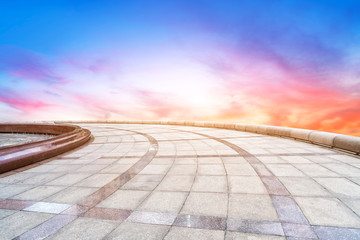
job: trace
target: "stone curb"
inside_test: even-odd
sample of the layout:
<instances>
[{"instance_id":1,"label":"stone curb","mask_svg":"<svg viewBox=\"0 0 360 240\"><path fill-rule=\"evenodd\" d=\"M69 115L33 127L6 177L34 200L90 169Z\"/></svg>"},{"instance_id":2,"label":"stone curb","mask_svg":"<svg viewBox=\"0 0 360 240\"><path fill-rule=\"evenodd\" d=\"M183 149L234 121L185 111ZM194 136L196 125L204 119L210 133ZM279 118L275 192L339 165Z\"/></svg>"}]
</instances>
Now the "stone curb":
<instances>
[{"instance_id":1,"label":"stone curb","mask_svg":"<svg viewBox=\"0 0 360 240\"><path fill-rule=\"evenodd\" d=\"M311 130L294 128L263 125L251 124L245 124L225 122L214 122L192 121L180 121L136 120L129 120L127 121L56 121L56 123L103 123L112 124L110 123L119 124L146 124L169 125L174 125L189 126L202 127L217 128L235 130L250 132L266 135L282 137L293 138L293 139L307 141L311 143L326 146L332 148L336 148L354 153L360 155L360 137L358 137L340 134Z\"/></svg>"},{"instance_id":2,"label":"stone curb","mask_svg":"<svg viewBox=\"0 0 360 240\"><path fill-rule=\"evenodd\" d=\"M23 167L60 154L75 148L87 142L90 138L91 134L89 130L82 128L78 126L68 125L40 124L0 124L0 133L32 133L53 134L57 136L45 140L23 144L0 147L0 173L2 173L22 167Z\"/></svg>"}]
</instances>

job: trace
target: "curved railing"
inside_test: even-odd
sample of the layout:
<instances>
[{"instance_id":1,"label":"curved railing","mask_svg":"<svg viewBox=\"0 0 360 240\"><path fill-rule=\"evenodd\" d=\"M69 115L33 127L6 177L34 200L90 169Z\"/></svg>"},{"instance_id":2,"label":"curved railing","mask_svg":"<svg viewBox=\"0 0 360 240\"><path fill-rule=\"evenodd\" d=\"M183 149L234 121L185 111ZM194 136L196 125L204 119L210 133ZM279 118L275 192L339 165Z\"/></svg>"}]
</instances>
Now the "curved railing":
<instances>
[{"instance_id":1,"label":"curved railing","mask_svg":"<svg viewBox=\"0 0 360 240\"><path fill-rule=\"evenodd\" d=\"M140 121L80 121L83 123L102 123L133 124L150 124L173 125L193 126L200 127L205 127L227 129L243 131L273 136L283 137L306 141L314 144L318 144L332 148L348 151L352 153L360 155L360 137L346 135L319 131L302 129L285 127L270 126L264 125L218 122L187 121L168 121L146 120Z\"/></svg>"},{"instance_id":2,"label":"curved railing","mask_svg":"<svg viewBox=\"0 0 360 240\"><path fill-rule=\"evenodd\" d=\"M87 142L90 138L91 134L89 130L78 127L80 126L57 124L8 124L2 123L0 126L0 133L21 133L52 134L57 136L45 140L34 142L17 145L6 146L0 148L0 173L6 172L12 170L52 157L73 149Z\"/></svg>"}]
</instances>

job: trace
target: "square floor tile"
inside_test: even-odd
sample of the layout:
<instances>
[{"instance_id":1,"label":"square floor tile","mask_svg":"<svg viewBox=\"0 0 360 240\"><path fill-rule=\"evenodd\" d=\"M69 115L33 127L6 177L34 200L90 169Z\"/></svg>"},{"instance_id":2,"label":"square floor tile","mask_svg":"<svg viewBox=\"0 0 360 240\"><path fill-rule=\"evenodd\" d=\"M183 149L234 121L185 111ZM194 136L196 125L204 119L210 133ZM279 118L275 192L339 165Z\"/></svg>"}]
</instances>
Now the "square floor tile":
<instances>
[{"instance_id":1,"label":"square floor tile","mask_svg":"<svg viewBox=\"0 0 360 240\"><path fill-rule=\"evenodd\" d=\"M133 165L134 164L138 161L140 160L136 158L122 158L115 163L120 164L129 164Z\"/></svg>"},{"instance_id":2,"label":"square floor tile","mask_svg":"<svg viewBox=\"0 0 360 240\"><path fill-rule=\"evenodd\" d=\"M202 165L198 165L198 174L201 175L226 175L225 169L224 169L223 165L217 164L210 164L206 165L204 164Z\"/></svg>"},{"instance_id":3,"label":"square floor tile","mask_svg":"<svg viewBox=\"0 0 360 240\"><path fill-rule=\"evenodd\" d=\"M227 175L231 175L248 176L257 176L256 172L254 170L251 166L251 165L247 163L245 164L225 164L225 168L226 168Z\"/></svg>"},{"instance_id":4,"label":"square floor tile","mask_svg":"<svg viewBox=\"0 0 360 240\"><path fill-rule=\"evenodd\" d=\"M223 163L221 158L219 157L202 157L198 159L198 163L201 164L221 164Z\"/></svg>"},{"instance_id":5,"label":"square floor tile","mask_svg":"<svg viewBox=\"0 0 360 240\"><path fill-rule=\"evenodd\" d=\"M191 192L188 197L181 212L181 214L199 215L225 217L227 214L227 201L228 199L227 194L221 193L203 193Z\"/></svg>"},{"instance_id":6,"label":"square floor tile","mask_svg":"<svg viewBox=\"0 0 360 240\"><path fill-rule=\"evenodd\" d=\"M154 240L163 239L167 232L170 227L171 226L159 225L145 224L128 222L124 222L107 236L103 239L130 240Z\"/></svg>"},{"instance_id":7,"label":"square floor tile","mask_svg":"<svg viewBox=\"0 0 360 240\"><path fill-rule=\"evenodd\" d=\"M360 198L360 186L344 178L315 178L315 180L331 192L339 196L340 197L345 197Z\"/></svg>"},{"instance_id":8,"label":"square floor tile","mask_svg":"<svg viewBox=\"0 0 360 240\"><path fill-rule=\"evenodd\" d=\"M246 220L240 219L228 218L227 225L227 229L231 231L256 234L269 235L273 235L284 236L283 227L282 229L281 223L277 222L266 221Z\"/></svg>"},{"instance_id":9,"label":"square floor tile","mask_svg":"<svg viewBox=\"0 0 360 240\"><path fill-rule=\"evenodd\" d=\"M247 162L243 157L239 156L237 157L222 157L222 160L224 164L246 164Z\"/></svg>"},{"instance_id":10,"label":"square floor tile","mask_svg":"<svg viewBox=\"0 0 360 240\"><path fill-rule=\"evenodd\" d=\"M98 188L78 187L69 187L45 199L46 201L63 203L74 204L85 198L96 191Z\"/></svg>"},{"instance_id":11,"label":"square floor tile","mask_svg":"<svg viewBox=\"0 0 360 240\"><path fill-rule=\"evenodd\" d=\"M168 174L171 175L195 175L197 168L197 166L195 165L187 164L189 165L181 164L179 165L173 165L169 171Z\"/></svg>"},{"instance_id":12,"label":"square floor tile","mask_svg":"<svg viewBox=\"0 0 360 240\"><path fill-rule=\"evenodd\" d=\"M263 157L257 157L262 163L266 164L281 163L288 163L285 160L279 157L275 156L265 156Z\"/></svg>"},{"instance_id":13,"label":"square floor tile","mask_svg":"<svg viewBox=\"0 0 360 240\"><path fill-rule=\"evenodd\" d=\"M0 210L0 219L4 218L17 212L16 210L1 209Z\"/></svg>"},{"instance_id":14,"label":"square floor tile","mask_svg":"<svg viewBox=\"0 0 360 240\"><path fill-rule=\"evenodd\" d=\"M266 166L273 172L275 176L305 176L303 173L291 165L289 164L267 164Z\"/></svg>"},{"instance_id":15,"label":"square floor tile","mask_svg":"<svg viewBox=\"0 0 360 240\"><path fill-rule=\"evenodd\" d=\"M55 165L56 167L48 171L51 172L62 172L67 173L65 172L70 172L74 171L83 166L84 165L78 164L71 164L67 165Z\"/></svg>"},{"instance_id":16,"label":"square floor tile","mask_svg":"<svg viewBox=\"0 0 360 240\"><path fill-rule=\"evenodd\" d=\"M177 157L175 160L175 164L195 164L196 166L197 162L197 158L189 158Z\"/></svg>"},{"instance_id":17,"label":"square floor tile","mask_svg":"<svg viewBox=\"0 0 360 240\"><path fill-rule=\"evenodd\" d=\"M148 191L150 190L154 190L162 179L163 177L163 175L143 175L139 174L137 175L124 185L120 188L123 189L142 190Z\"/></svg>"},{"instance_id":18,"label":"square floor tile","mask_svg":"<svg viewBox=\"0 0 360 240\"><path fill-rule=\"evenodd\" d=\"M227 192L227 184L226 180L227 180L225 176L196 176L195 181L191 190L193 191L200 192Z\"/></svg>"},{"instance_id":19,"label":"square floor tile","mask_svg":"<svg viewBox=\"0 0 360 240\"><path fill-rule=\"evenodd\" d=\"M341 203L338 199L334 198L321 198L299 197L294 198L309 221L313 225L325 225L329 226L350 227L360 227L360 219L350 210Z\"/></svg>"},{"instance_id":20,"label":"square floor tile","mask_svg":"<svg viewBox=\"0 0 360 240\"><path fill-rule=\"evenodd\" d=\"M75 186L88 187L102 187L113 180L114 179L120 175L117 174L95 174L75 184Z\"/></svg>"},{"instance_id":21,"label":"square floor tile","mask_svg":"<svg viewBox=\"0 0 360 240\"><path fill-rule=\"evenodd\" d=\"M136 209L139 210L147 211L160 212L167 212L178 213L180 210L187 196L187 193L181 192L163 192L155 191L141 204L142 205Z\"/></svg>"},{"instance_id":22,"label":"square floor tile","mask_svg":"<svg viewBox=\"0 0 360 240\"><path fill-rule=\"evenodd\" d=\"M346 198L341 200L356 213L359 215L360 215L360 199L352 199Z\"/></svg>"},{"instance_id":23,"label":"square floor tile","mask_svg":"<svg viewBox=\"0 0 360 240\"><path fill-rule=\"evenodd\" d=\"M171 175L167 175L162 181L156 189L156 190L161 191L190 191L190 189L193 183L195 177L193 176L189 176Z\"/></svg>"},{"instance_id":24,"label":"square floor tile","mask_svg":"<svg viewBox=\"0 0 360 240\"><path fill-rule=\"evenodd\" d=\"M339 162L331 157L325 156L313 156L309 155L311 156L305 156L303 157L311 161L311 163L321 164L322 163L337 163Z\"/></svg>"},{"instance_id":25,"label":"square floor tile","mask_svg":"<svg viewBox=\"0 0 360 240\"><path fill-rule=\"evenodd\" d=\"M226 226L226 217L202 216L190 215L184 214L186 215L178 215L174 223L173 222L173 226L184 227L197 228L215 230L225 230Z\"/></svg>"},{"instance_id":26,"label":"square floor tile","mask_svg":"<svg viewBox=\"0 0 360 240\"><path fill-rule=\"evenodd\" d=\"M284 184L288 191L294 196L331 196L331 194L323 187L315 181L313 179L306 177L279 177L280 181Z\"/></svg>"},{"instance_id":27,"label":"square floor tile","mask_svg":"<svg viewBox=\"0 0 360 240\"><path fill-rule=\"evenodd\" d=\"M165 165L153 164L149 164L139 173L142 174L158 174L156 175L162 174L166 174L170 166L171 165Z\"/></svg>"},{"instance_id":28,"label":"square floor tile","mask_svg":"<svg viewBox=\"0 0 360 240\"><path fill-rule=\"evenodd\" d=\"M73 240L80 239L101 239L108 234L121 223L117 221L106 220L87 218L78 218L54 234L46 239L65 239L69 240L75 239Z\"/></svg>"},{"instance_id":29,"label":"square floor tile","mask_svg":"<svg viewBox=\"0 0 360 240\"><path fill-rule=\"evenodd\" d=\"M38 175L35 173L27 173L21 172L19 173L13 174L9 176L3 177L0 178L0 183L3 184L14 184L20 182L22 182L29 178Z\"/></svg>"},{"instance_id":30,"label":"square floor tile","mask_svg":"<svg viewBox=\"0 0 360 240\"><path fill-rule=\"evenodd\" d=\"M78 173L74 174L70 173L72 174L67 174L55 179L54 180L47 183L44 185L48 185L65 186L69 186L74 184L90 176L92 174L90 173Z\"/></svg>"},{"instance_id":31,"label":"square floor tile","mask_svg":"<svg viewBox=\"0 0 360 240\"><path fill-rule=\"evenodd\" d=\"M224 231L216 230L199 229L191 228L176 227L172 227L169 232L164 239L165 240L185 240L183 239L192 240L206 240L210 239L215 240L223 240L224 238Z\"/></svg>"},{"instance_id":32,"label":"square floor tile","mask_svg":"<svg viewBox=\"0 0 360 240\"><path fill-rule=\"evenodd\" d=\"M233 232L228 231L226 235L226 236L225 240L286 240L286 237L267 235L253 234L249 233Z\"/></svg>"},{"instance_id":33,"label":"square floor tile","mask_svg":"<svg viewBox=\"0 0 360 240\"><path fill-rule=\"evenodd\" d=\"M14 185L6 185L5 187L1 187L0 196L0 198L9 198L15 195L17 195L30 189L36 187L33 185L18 185L12 184Z\"/></svg>"},{"instance_id":34,"label":"square floor tile","mask_svg":"<svg viewBox=\"0 0 360 240\"><path fill-rule=\"evenodd\" d=\"M50 171L54 169L58 166L55 165L47 164L44 164L40 165L36 167L31 168L23 172L29 173L30 172L43 173L52 172Z\"/></svg>"},{"instance_id":35,"label":"square floor tile","mask_svg":"<svg viewBox=\"0 0 360 240\"><path fill-rule=\"evenodd\" d=\"M151 175L143 174L138 174L132 178L129 182L135 181L144 182L159 182L163 179L164 175L160 175L150 174Z\"/></svg>"},{"instance_id":36,"label":"square floor tile","mask_svg":"<svg viewBox=\"0 0 360 240\"><path fill-rule=\"evenodd\" d=\"M323 167L318 164L294 164L295 167L307 175L311 177L339 177L339 175L334 172L327 169Z\"/></svg>"},{"instance_id":37,"label":"square floor tile","mask_svg":"<svg viewBox=\"0 0 360 240\"><path fill-rule=\"evenodd\" d=\"M230 194L229 205L229 217L235 218L255 220L264 221L278 221L278 217L275 209L269 196L267 195L243 194Z\"/></svg>"},{"instance_id":38,"label":"square floor tile","mask_svg":"<svg viewBox=\"0 0 360 240\"><path fill-rule=\"evenodd\" d=\"M325 167L339 174L340 175L347 177L360 177L360 169L352 166L346 165L348 164L339 163L341 164L321 164Z\"/></svg>"},{"instance_id":39,"label":"square floor tile","mask_svg":"<svg viewBox=\"0 0 360 240\"><path fill-rule=\"evenodd\" d=\"M319 239L334 240L341 240L360 239L360 231L357 227L357 229L351 228L328 227L324 226L315 226L313 227L316 233L319 237Z\"/></svg>"},{"instance_id":40,"label":"square floor tile","mask_svg":"<svg viewBox=\"0 0 360 240\"><path fill-rule=\"evenodd\" d=\"M40 212L47 213L52 213L56 214L60 213L70 207L71 207L71 205L65 204L54 203L46 202L37 202L31 206L24 209L24 211Z\"/></svg>"},{"instance_id":41,"label":"square floor tile","mask_svg":"<svg viewBox=\"0 0 360 240\"><path fill-rule=\"evenodd\" d=\"M104 168L99 172L103 173L115 173L120 174L128 170L132 165L130 164L113 164L105 168Z\"/></svg>"},{"instance_id":42,"label":"square floor tile","mask_svg":"<svg viewBox=\"0 0 360 240\"><path fill-rule=\"evenodd\" d=\"M299 156L281 156L281 160L282 159L291 164L300 163L305 164L312 163L311 161L303 157Z\"/></svg>"},{"instance_id":43,"label":"square floor tile","mask_svg":"<svg viewBox=\"0 0 360 240\"><path fill-rule=\"evenodd\" d=\"M36 175L26 179L26 180L23 181L24 184L32 184L36 185L45 184L61 176L65 175L65 173L36 173Z\"/></svg>"},{"instance_id":44,"label":"square floor tile","mask_svg":"<svg viewBox=\"0 0 360 240\"><path fill-rule=\"evenodd\" d=\"M51 218L53 216L52 214L38 213L32 212L20 211L18 212L13 214L0 220L0 239L12 239L17 236L29 230Z\"/></svg>"},{"instance_id":45,"label":"square floor tile","mask_svg":"<svg viewBox=\"0 0 360 240\"><path fill-rule=\"evenodd\" d=\"M253 176L228 176L229 185L230 189L230 193L243 193L262 194L267 194L267 191L264 185L259 177Z\"/></svg>"},{"instance_id":46,"label":"square floor tile","mask_svg":"<svg viewBox=\"0 0 360 240\"><path fill-rule=\"evenodd\" d=\"M89 172L94 173L99 171L103 169L109 165L101 164L89 164L77 169L76 172Z\"/></svg>"},{"instance_id":47,"label":"square floor tile","mask_svg":"<svg viewBox=\"0 0 360 240\"><path fill-rule=\"evenodd\" d=\"M124 209L134 210L151 192L149 191L145 191L125 190L118 190L107 198L98 204L97 207L111 208Z\"/></svg>"},{"instance_id":48,"label":"square floor tile","mask_svg":"<svg viewBox=\"0 0 360 240\"><path fill-rule=\"evenodd\" d=\"M168 158L155 158L149 163L152 165L156 164L161 165L170 165L174 162L175 158L171 158L172 157Z\"/></svg>"},{"instance_id":49,"label":"square floor tile","mask_svg":"<svg viewBox=\"0 0 360 240\"><path fill-rule=\"evenodd\" d=\"M291 237L295 237L309 239L317 239L317 236L310 225L305 225L289 223L282 223L282 226L286 235L287 236Z\"/></svg>"},{"instance_id":50,"label":"square floor tile","mask_svg":"<svg viewBox=\"0 0 360 240\"><path fill-rule=\"evenodd\" d=\"M40 201L47 197L48 197L64 189L66 187L60 186L41 186L34 188L20 194L13 197L13 199L27 200Z\"/></svg>"},{"instance_id":51,"label":"square floor tile","mask_svg":"<svg viewBox=\"0 0 360 240\"><path fill-rule=\"evenodd\" d=\"M155 189L158 186L159 182L155 182L137 181L130 181L128 182L119 189L130 190L136 190L151 191Z\"/></svg>"},{"instance_id":52,"label":"square floor tile","mask_svg":"<svg viewBox=\"0 0 360 240\"><path fill-rule=\"evenodd\" d=\"M126 220L126 221L131 222L144 223L151 224L168 225L172 225L177 215L176 213L153 212L143 211L134 211Z\"/></svg>"}]
</instances>

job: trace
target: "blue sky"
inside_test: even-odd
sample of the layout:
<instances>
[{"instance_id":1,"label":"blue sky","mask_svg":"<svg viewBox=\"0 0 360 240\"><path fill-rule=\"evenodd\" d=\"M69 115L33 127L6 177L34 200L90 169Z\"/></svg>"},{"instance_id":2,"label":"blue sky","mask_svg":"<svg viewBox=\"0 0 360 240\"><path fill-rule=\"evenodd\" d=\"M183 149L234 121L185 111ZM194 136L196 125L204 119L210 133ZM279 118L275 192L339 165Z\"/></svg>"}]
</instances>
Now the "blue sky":
<instances>
[{"instance_id":1,"label":"blue sky","mask_svg":"<svg viewBox=\"0 0 360 240\"><path fill-rule=\"evenodd\" d=\"M78 119L181 119L234 121L309 128L358 135L360 126L360 79L360 1L267 1L263 0L241 1L14 1L0 2L0 121L24 120Z\"/></svg>"}]
</instances>

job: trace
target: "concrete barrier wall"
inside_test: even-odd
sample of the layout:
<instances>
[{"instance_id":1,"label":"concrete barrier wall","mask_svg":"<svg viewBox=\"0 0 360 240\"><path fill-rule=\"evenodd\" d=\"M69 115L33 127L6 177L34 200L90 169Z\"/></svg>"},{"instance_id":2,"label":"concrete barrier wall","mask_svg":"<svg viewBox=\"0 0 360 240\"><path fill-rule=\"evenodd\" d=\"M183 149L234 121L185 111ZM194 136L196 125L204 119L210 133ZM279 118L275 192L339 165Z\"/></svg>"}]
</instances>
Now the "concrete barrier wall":
<instances>
[{"instance_id":1,"label":"concrete barrier wall","mask_svg":"<svg viewBox=\"0 0 360 240\"><path fill-rule=\"evenodd\" d=\"M318 144L332 148L336 148L352 152L356 154L360 154L360 137L325 132L312 130L293 128L251 124L245 124L225 122L213 122L191 121L160 121L152 120L150 121L89 121L73 122L76 123L101 123L132 124L150 124L173 125L177 125L201 127L217 128L249 132L273 136L283 137L306 141L314 144ZM63 121L68 123L72 123L72 121Z\"/></svg>"}]
</instances>

